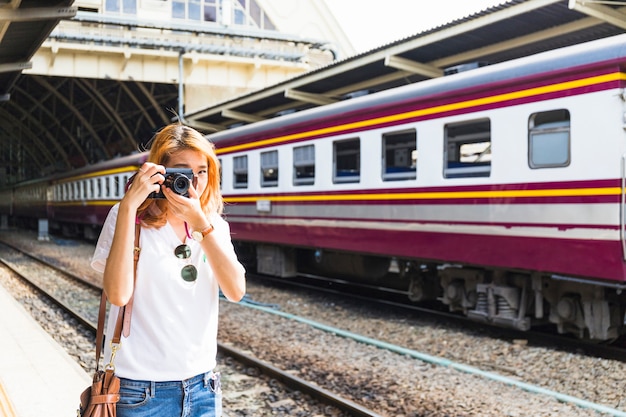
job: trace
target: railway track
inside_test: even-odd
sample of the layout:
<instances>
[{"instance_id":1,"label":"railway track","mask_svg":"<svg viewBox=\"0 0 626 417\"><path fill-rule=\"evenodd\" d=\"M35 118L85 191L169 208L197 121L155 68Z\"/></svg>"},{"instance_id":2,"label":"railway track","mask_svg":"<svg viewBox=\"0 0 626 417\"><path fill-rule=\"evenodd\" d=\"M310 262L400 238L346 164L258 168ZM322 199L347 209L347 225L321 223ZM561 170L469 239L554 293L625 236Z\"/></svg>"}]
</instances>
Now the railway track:
<instances>
[{"instance_id":1,"label":"railway track","mask_svg":"<svg viewBox=\"0 0 626 417\"><path fill-rule=\"evenodd\" d=\"M487 323L476 322L464 316L442 309L427 302L418 304L409 302L407 292L402 290L311 275L302 275L288 280L264 275L253 275L256 279L282 286L307 289L349 298L372 305L378 305L384 308L398 309L402 314L426 316L474 329L482 333L505 340L511 341L524 339L531 345L588 355L595 358L616 360L626 363L626 337L607 343L594 343L590 341L578 339L570 335L557 335L553 326L546 326L537 330L524 331L508 328L499 328Z\"/></svg>"},{"instance_id":2,"label":"railway track","mask_svg":"<svg viewBox=\"0 0 626 417\"><path fill-rule=\"evenodd\" d=\"M311 289L321 292L339 295L388 308L400 309L408 314L419 314L460 324L464 326L471 326L482 332L492 334L497 333L497 337L509 340L527 339L530 344L586 354L595 357L626 362L626 340L621 339L611 344L596 344L571 337L552 334L553 328L542 331L519 331L507 328L495 328L491 325L475 322L463 316L439 309L425 303L419 304L409 303L407 291L311 275L301 275L294 279L287 280L258 274L247 274L254 278L279 285ZM49 298L78 321L89 328L94 328L97 318L97 310L101 287L57 265L53 260L32 254L6 242L0 243L14 251L14 258L0 259L5 264L18 273L23 262L22 257L27 258L53 271L51 277L54 281L45 284L52 288ZM79 292L79 296L74 295L68 300L66 291L54 290L55 282L60 282L75 286ZM31 285L42 280L35 278ZM227 352L229 348L220 346ZM237 356L238 352L233 352L233 356ZM247 356L241 353L242 358Z\"/></svg>"},{"instance_id":3,"label":"railway track","mask_svg":"<svg viewBox=\"0 0 626 417\"><path fill-rule=\"evenodd\" d=\"M338 294L328 297L316 295L319 291L311 291L311 285L295 289L276 290L277 285L259 284L256 278L249 275L251 297L240 304L225 303L222 307L221 330L222 349L231 347L246 353L238 359L229 359L226 350L220 350L220 363L225 366L230 362L239 363L246 355L261 359L242 366L239 371L250 376L250 383L263 373L260 365L271 362L277 369L287 370L287 377L296 375L303 381L315 381L312 387L325 387L316 394L312 394L296 385L290 386L290 392L299 391L310 395L322 395L326 392L334 393L369 407L383 415L399 415L421 410L422 414L430 410L433 416L445 415L431 411L441 409L437 397L442 396L446 411L455 410L456 415L469 415L502 416L502 405L514 410L529 410L529 404L546 400L542 394L529 398L520 392L503 401L501 392L497 396L498 411L490 414L485 408L490 400L489 390L500 390L512 381L538 384L532 388L554 386L567 395L554 392L549 393L561 404L570 404L569 410L558 415L588 415L586 411L574 410L571 404L581 398L591 398L583 388L582 381L569 385L566 378L560 379L566 367L559 356L571 357L552 350L530 348L528 353L524 344L503 342L500 333L494 337L488 335L489 327L485 326L486 332L476 337L478 343L473 346L472 336L457 334L448 320L432 320L435 324L433 329L419 318L426 313L410 314L390 300L380 308L365 299L362 293L356 301L346 303L363 307L354 311L347 309L345 318L338 317L344 309L345 291L337 288L341 283L325 284ZM485 387L473 380L467 387L472 393L455 394L453 406L450 402L450 390L456 391L468 382L454 382L457 378L444 371L438 371L440 367L465 371L471 368L483 375L496 373L513 376L498 381L498 387ZM594 393L621 383L616 381L598 386L599 371L606 367L601 361L583 359L581 364L574 364L572 375L576 375L576 369L585 369L593 379ZM397 350L398 356L405 357L404 369L392 365L378 371L376 364L385 354L380 349L396 349L409 345L422 352L417 352L406 348ZM355 336L358 345L367 345L372 338L383 337L381 346L371 351L374 357L358 365L360 348L340 340ZM619 408L621 395L608 393L596 398L597 404L585 402L582 407ZM345 408L341 411L303 414L294 409L279 411L272 415L377 415L373 414L360 414L359 410ZM463 345L462 350L472 354L465 357L455 352L456 363L449 357L431 358L427 353L439 355L454 346L445 342ZM411 335L409 344L395 337L408 328L420 338L427 337L429 347L420 344L418 339ZM317 325L309 321L318 320L331 324L336 319L336 327L325 329L329 336L313 335ZM257 304L261 310L272 310L293 322L280 324L271 314L263 314L244 304ZM271 401L272 409L280 409L282 403L290 401L285 394L277 396L269 395L263 402ZM552 369L549 364L553 355L560 365L550 372L531 370L533 362L540 363L544 369ZM256 388L242 387L234 388L231 380L227 385L237 395L244 395L248 392L257 392ZM443 377L446 388L428 389L424 382L419 382L426 376L429 385ZM369 333L355 321L374 321L374 333ZM73 258L85 258L69 247L64 249ZM621 368L610 365L606 372L619 375ZM342 329L350 329L354 335L345 334L337 338ZM266 378L283 382L280 377L270 374ZM509 363L498 360L498 356L514 359ZM555 409L563 405L545 404L541 406ZM404 370L410 371L405 382L398 384L403 379ZM385 338L383 333L391 331L393 338ZM342 361L355 362L346 369ZM405 297L401 292L392 291L399 298ZM57 251L39 250L47 255ZM382 314L386 310L396 310L396 313ZM90 342L89 356L93 356L91 350L94 342ZM626 415L618 411L607 415ZM361 292L370 291L374 288L361 288ZM67 254L55 258L67 260ZM237 415L267 415L262 413L244 414ZM300 299L299 294L305 294L308 299ZM417 326L426 326L425 333ZM295 339L288 333L296 331ZM472 407L480 403L479 411ZM469 404L463 402L462 398L468 398ZM23 246L31 248L31 241ZM461 324L464 329L469 328L468 324ZM513 405L521 400L524 405ZM52 250L54 244L46 246ZM477 403L473 396L481 399ZM394 322L398 316L401 322ZM576 361L575 355L570 356Z\"/></svg>"},{"instance_id":4,"label":"railway track","mask_svg":"<svg viewBox=\"0 0 626 417\"><path fill-rule=\"evenodd\" d=\"M41 258L29 254L13 246L4 243L0 244L0 262L38 292L44 295L52 302L88 329L94 329L97 322L99 296L101 290L94 285ZM71 287L73 291L66 291Z\"/></svg>"},{"instance_id":5,"label":"railway track","mask_svg":"<svg viewBox=\"0 0 626 417\"><path fill-rule=\"evenodd\" d=\"M101 292L101 288L45 259L28 253L3 241L0 245L0 262L39 294L43 295L66 314L74 319L95 337L99 301ZM379 417L377 413L306 380L299 378L268 363L262 361L232 346L218 343L218 349L221 354L233 358L248 367L256 368L269 377L278 380L290 388L307 394L316 400L342 411L350 416L363 417Z\"/></svg>"}]
</instances>

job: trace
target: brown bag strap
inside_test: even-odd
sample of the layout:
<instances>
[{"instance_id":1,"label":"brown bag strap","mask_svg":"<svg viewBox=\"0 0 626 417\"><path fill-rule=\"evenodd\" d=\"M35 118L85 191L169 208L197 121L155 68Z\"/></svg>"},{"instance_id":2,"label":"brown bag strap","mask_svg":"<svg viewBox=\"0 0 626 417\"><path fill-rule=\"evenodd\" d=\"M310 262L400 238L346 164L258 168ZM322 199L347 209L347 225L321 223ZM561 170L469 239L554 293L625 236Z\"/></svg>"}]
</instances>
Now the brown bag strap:
<instances>
[{"instance_id":1,"label":"brown bag strap","mask_svg":"<svg viewBox=\"0 0 626 417\"><path fill-rule=\"evenodd\" d=\"M120 307L112 340L113 343L119 344L122 332L122 327L124 327L124 336L127 337L130 335L130 322L131 318L133 297L126 306ZM101 300L99 308L99 312L96 336L96 372L98 371L104 336L104 324L106 312L106 305L107 297L105 292L103 289L101 296ZM140 224L136 224L135 231L134 264L134 280L136 280L136 273L140 250L139 246Z\"/></svg>"},{"instance_id":2,"label":"brown bag strap","mask_svg":"<svg viewBox=\"0 0 626 417\"><path fill-rule=\"evenodd\" d=\"M130 334L130 328L134 296L133 295L125 307L125 310L122 329L124 337L128 337ZM139 258L140 251L141 249L139 245L140 229L140 224L137 223L135 227L135 233L134 256L134 282L136 282L137 265Z\"/></svg>"},{"instance_id":3,"label":"brown bag strap","mask_svg":"<svg viewBox=\"0 0 626 417\"><path fill-rule=\"evenodd\" d=\"M106 294L104 290L102 290L97 327L96 340L96 373L99 368L99 363L103 342L103 332L107 299Z\"/></svg>"}]
</instances>

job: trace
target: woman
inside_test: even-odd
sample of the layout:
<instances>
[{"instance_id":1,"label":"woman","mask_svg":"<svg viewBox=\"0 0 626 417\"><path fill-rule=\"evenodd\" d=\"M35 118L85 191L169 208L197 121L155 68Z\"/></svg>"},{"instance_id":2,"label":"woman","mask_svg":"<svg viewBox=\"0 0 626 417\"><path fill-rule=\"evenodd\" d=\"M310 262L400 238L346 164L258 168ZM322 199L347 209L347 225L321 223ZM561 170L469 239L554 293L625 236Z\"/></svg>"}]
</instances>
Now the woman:
<instances>
[{"instance_id":1,"label":"woman","mask_svg":"<svg viewBox=\"0 0 626 417\"><path fill-rule=\"evenodd\" d=\"M117 416L221 416L221 391L218 374L212 373L216 364L218 305L219 288L230 301L239 301L245 293L245 271L235 255L228 224L221 216L223 203L219 188L220 169L213 145L194 129L180 124L171 124L159 131L151 141L148 159L140 168L121 201L112 208L103 226L92 261L92 266L103 273L103 287L112 306L107 325L107 335L112 335L119 307L133 301L129 336L123 338L114 360L115 373L121 380L120 399L117 405ZM189 185L188 196L179 195L164 184L166 168L190 168L194 176ZM140 251L135 279L134 274L135 224L140 224ZM110 358L111 348L106 342L104 359ZM151 198L160 190L165 198Z\"/></svg>"}]
</instances>

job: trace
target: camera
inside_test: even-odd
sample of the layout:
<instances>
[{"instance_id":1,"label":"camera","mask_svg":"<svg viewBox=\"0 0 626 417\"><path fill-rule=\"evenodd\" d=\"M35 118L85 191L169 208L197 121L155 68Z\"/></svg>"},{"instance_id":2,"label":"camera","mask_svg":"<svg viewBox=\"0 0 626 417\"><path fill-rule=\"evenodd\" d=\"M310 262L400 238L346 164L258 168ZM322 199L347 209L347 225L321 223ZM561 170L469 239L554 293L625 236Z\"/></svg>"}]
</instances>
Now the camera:
<instances>
[{"instance_id":1,"label":"camera","mask_svg":"<svg viewBox=\"0 0 626 417\"><path fill-rule=\"evenodd\" d=\"M161 187L168 187L175 193L185 197L189 197L188 191L194 176L192 169L182 168L166 168L164 175L165 179ZM164 199L165 197L162 191L157 192L152 192L147 198Z\"/></svg>"}]
</instances>

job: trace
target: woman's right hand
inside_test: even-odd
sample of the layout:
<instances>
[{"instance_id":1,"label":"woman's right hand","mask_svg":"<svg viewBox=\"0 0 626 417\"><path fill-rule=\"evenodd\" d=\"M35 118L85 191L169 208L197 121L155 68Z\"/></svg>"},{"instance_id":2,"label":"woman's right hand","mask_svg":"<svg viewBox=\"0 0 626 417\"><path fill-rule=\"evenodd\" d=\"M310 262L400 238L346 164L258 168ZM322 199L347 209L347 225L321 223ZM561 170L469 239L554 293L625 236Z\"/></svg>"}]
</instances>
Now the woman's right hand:
<instances>
[{"instance_id":1,"label":"woman's right hand","mask_svg":"<svg viewBox=\"0 0 626 417\"><path fill-rule=\"evenodd\" d=\"M121 201L130 205L136 210L146 199L151 193L160 191L160 187L164 180L165 167L160 165L149 162L145 162L134 176L133 180Z\"/></svg>"}]
</instances>

